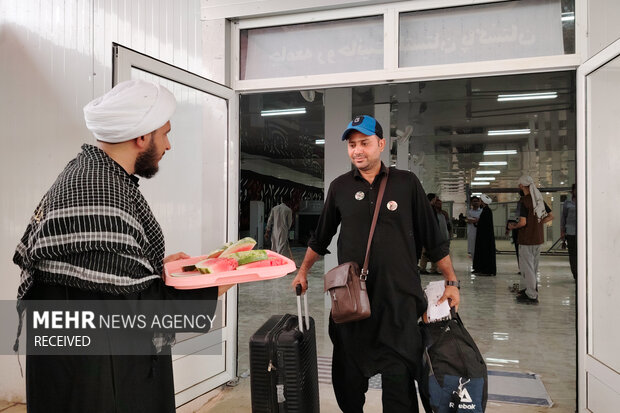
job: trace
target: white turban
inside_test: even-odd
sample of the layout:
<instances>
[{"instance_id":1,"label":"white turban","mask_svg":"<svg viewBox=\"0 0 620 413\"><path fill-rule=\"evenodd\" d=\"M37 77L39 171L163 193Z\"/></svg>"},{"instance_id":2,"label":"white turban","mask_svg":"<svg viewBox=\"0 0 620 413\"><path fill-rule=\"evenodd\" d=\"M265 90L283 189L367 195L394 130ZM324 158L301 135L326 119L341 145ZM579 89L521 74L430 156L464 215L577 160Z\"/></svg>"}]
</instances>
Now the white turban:
<instances>
[{"instance_id":1,"label":"white turban","mask_svg":"<svg viewBox=\"0 0 620 413\"><path fill-rule=\"evenodd\" d=\"M530 193L532 200L535 214L537 217L539 222L549 214L547 213L542 195L535 185L532 177L528 175L524 175L519 178L518 183L529 188Z\"/></svg>"},{"instance_id":2,"label":"white turban","mask_svg":"<svg viewBox=\"0 0 620 413\"><path fill-rule=\"evenodd\" d=\"M170 91L162 86L141 80L130 80L118 84L107 93L87 104L83 109L86 126L93 134L97 140L112 143L124 142L147 134L163 126L172 116L176 107L176 100Z\"/></svg>"},{"instance_id":3,"label":"white turban","mask_svg":"<svg viewBox=\"0 0 620 413\"><path fill-rule=\"evenodd\" d=\"M490 205L492 203L492 199L487 195L486 194L482 194L480 198L486 205Z\"/></svg>"}]
</instances>

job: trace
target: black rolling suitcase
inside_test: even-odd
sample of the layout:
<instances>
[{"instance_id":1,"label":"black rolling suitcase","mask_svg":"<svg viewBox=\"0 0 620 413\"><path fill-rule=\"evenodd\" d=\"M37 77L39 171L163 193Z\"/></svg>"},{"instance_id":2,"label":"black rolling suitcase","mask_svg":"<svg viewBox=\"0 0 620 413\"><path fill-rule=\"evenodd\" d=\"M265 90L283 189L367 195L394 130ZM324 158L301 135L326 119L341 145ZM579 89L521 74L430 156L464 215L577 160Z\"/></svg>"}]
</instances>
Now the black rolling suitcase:
<instances>
[{"instance_id":1,"label":"black rolling suitcase","mask_svg":"<svg viewBox=\"0 0 620 413\"><path fill-rule=\"evenodd\" d=\"M298 287L298 316L289 314L272 316L250 339L250 366L252 413L319 413L319 395L315 327L314 320L308 316L307 298L304 294L305 320L302 319L300 294L302 289Z\"/></svg>"}]
</instances>

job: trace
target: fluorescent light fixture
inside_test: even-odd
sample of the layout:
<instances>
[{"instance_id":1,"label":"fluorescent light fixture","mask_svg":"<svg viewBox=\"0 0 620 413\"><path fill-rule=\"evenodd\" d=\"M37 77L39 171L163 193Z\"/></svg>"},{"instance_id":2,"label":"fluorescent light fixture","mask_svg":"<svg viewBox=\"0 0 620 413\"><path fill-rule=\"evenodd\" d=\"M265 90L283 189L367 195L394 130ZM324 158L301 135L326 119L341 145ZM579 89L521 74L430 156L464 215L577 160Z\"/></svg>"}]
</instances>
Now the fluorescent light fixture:
<instances>
[{"instance_id":1,"label":"fluorescent light fixture","mask_svg":"<svg viewBox=\"0 0 620 413\"><path fill-rule=\"evenodd\" d=\"M273 110L265 110L261 111L261 116L265 117L266 116L274 116L289 115L304 114L306 113L306 109L307 108L304 107L300 108L281 109Z\"/></svg>"},{"instance_id":2,"label":"fluorescent light fixture","mask_svg":"<svg viewBox=\"0 0 620 413\"><path fill-rule=\"evenodd\" d=\"M533 93L511 94L499 94L497 98L497 102L512 101L533 100L550 99L554 99L558 97L558 93L554 91L552 92L541 92Z\"/></svg>"},{"instance_id":3,"label":"fluorescent light fixture","mask_svg":"<svg viewBox=\"0 0 620 413\"><path fill-rule=\"evenodd\" d=\"M475 192L471 193L471 196L478 196L482 195L482 192Z\"/></svg>"},{"instance_id":4,"label":"fluorescent light fixture","mask_svg":"<svg viewBox=\"0 0 620 413\"><path fill-rule=\"evenodd\" d=\"M493 362L505 364L519 364L519 360L513 360L507 359L495 358L487 357L486 360L488 362Z\"/></svg>"},{"instance_id":5,"label":"fluorescent light fixture","mask_svg":"<svg viewBox=\"0 0 620 413\"><path fill-rule=\"evenodd\" d=\"M486 181L482 182L472 182L471 185L474 186L490 185L490 182Z\"/></svg>"},{"instance_id":6,"label":"fluorescent light fixture","mask_svg":"<svg viewBox=\"0 0 620 413\"><path fill-rule=\"evenodd\" d=\"M477 170L476 173L477 175L481 175L485 174L489 175L490 174L500 174L500 171L498 170Z\"/></svg>"},{"instance_id":7,"label":"fluorescent light fixture","mask_svg":"<svg viewBox=\"0 0 620 413\"><path fill-rule=\"evenodd\" d=\"M484 162L479 162L479 166L505 166L507 165L507 161L482 161Z\"/></svg>"},{"instance_id":8,"label":"fluorescent light fixture","mask_svg":"<svg viewBox=\"0 0 620 413\"><path fill-rule=\"evenodd\" d=\"M530 130L529 128L527 129L520 129L498 130L489 130L488 132L488 136L492 136L513 135L523 135L530 134Z\"/></svg>"},{"instance_id":9,"label":"fluorescent light fixture","mask_svg":"<svg viewBox=\"0 0 620 413\"><path fill-rule=\"evenodd\" d=\"M497 341L508 341L509 339L509 335L508 333L494 332L493 333L493 339Z\"/></svg>"},{"instance_id":10,"label":"fluorescent light fixture","mask_svg":"<svg viewBox=\"0 0 620 413\"><path fill-rule=\"evenodd\" d=\"M316 139L315 142L315 144L320 145L324 145L325 143L325 139Z\"/></svg>"},{"instance_id":11,"label":"fluorescent light fixture","mask_svg":"<svg viewBox=\"0 0 620 413\"><path fill-rule=\"evenodd\" d=\"M485 151L484 150L483 155L512 155L517 154L517 150L490 150L489 151Z\"/></svg>"},{"instance_id":12,"label":"fluorescent light fixture","mask_svg":"<svg viewBox=\"0 0 620 413\"><path fill-rule=\"evenodd\" d=\"M561 21L573 21L575 20L575 16L574 12L563 12L562 14Z\"/></svg>"},{"instance_id":13,"label":"fluorescent light fixture","mask_svg":"<svg viewBox=\"0 0 620 413\"><path fill-rule=\"evenodd\" d=\"M493 181L497 178L493 177L474 177L474 180L477 181Z\"/></svg>"}]
</instances>

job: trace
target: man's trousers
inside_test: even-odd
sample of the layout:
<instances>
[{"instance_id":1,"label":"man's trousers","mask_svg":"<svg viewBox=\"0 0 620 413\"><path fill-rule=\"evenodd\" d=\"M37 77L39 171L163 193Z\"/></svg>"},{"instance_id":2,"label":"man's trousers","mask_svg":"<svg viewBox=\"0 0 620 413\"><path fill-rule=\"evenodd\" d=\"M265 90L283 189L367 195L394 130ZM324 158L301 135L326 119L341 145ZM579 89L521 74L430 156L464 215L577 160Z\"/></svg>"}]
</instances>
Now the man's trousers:
<instances>
[{"instance_id":1,"label":"man's trousers","mask_svg":"<svg viewBox=\"0 0 620 413\"><path fill-rule=\"evenodd\" d=\"M526 290L525 293L530 299L538 299L537 276L540 253L542 246L541 244L537 245L527 245L519 244L519 266Z\"/></svg>"}]
</instances>

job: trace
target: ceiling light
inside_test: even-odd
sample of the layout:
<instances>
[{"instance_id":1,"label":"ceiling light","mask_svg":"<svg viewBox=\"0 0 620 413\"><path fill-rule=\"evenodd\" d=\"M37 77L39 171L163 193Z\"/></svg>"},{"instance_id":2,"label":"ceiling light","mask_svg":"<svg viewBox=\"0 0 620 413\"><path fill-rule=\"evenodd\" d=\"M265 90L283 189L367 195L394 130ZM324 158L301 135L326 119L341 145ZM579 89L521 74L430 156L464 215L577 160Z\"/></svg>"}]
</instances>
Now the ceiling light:
<instances>
[{"instance_id":1,"label":"ceiling light","mask_svg":"<svg viewBox=\"0 0 620 413\"><path fill-rule=\"evenodd\" d=\"M506 364L519 364L519 360L514 360L506 359L494 358L488 357L487 356L486 361L490 362L494 362Z\"/></svg>"},{"instance_id":2,"label":"ceiling light","mask_svg":"<svg viewBox=\"0 0 620 413\"><path fill-rule=\"evenodd\" d=\"M497 178L493 177L474 177L474 180L477 181L493 181Z\"/></svg>"},{"instance_id":3,"label":"ceiling light","mask_svg":"<svg viewBox=\"0 0 620 413\"><path fill-rule=\"evenodd\" d=\"M530 134L530 130L529 128L527 129L520 129L498 130L489 130L488 132L488 136L492 136L511 135L521 135Z\"/></svg>"},{"instance_id":4,"label":"ceiling light","mask_svg":"<svg viewBox=\"0 0 620 413\"><path fill-rule=\"evenodd\" d=\"M320 145L324 145L325 143L325 139L316 139L315 142L315 144Z\"/></svg>"},{"instance_id":5,"label":"ceiling light","mask_svg":"<svg viewBox=\"0 0 620 413\"><path fill-rule=\"evenodd\" d=\"M493 335L493 339L497 341L505 341L509 340L509 334L507 333L494 332Z\"/></svg>"},{"instance_id":6,"label":"ceiling light","mask_svg":"<svg viewBox=\"0 0 620 413\"><path fill-rule=\"evenodd\" d=\"M561 21L573 21L575 20L575 16L574 12L563 12L562 14Z\"/></svg>"},{"instance_id":7,"label":"ceiling light","mask_svg":"<svg viewBox=\"0 0 620 413\"><path fill-rule=\"evenodd\" d=\"M261 116L265 117L266 116L272 116L289 115L304 114L306 113L306 109L307 108L304 107L300 108L281 109L275 110L265 110L261 111Z\"/></svg>"},{"instance_id":8,"label":"ceiling light","mask_svg":"<svg viewBox=\"0 0 620 413\"><path fill-rule=\"evenodd\" d=\"M500 174L500 171L498 170L478 170L477 169L476 174L481 174L479 175L486 174Z\"/></svg>"},{"instance_id":9,"label":"ceiling light","mask_svg":"<svg viewBox=\"0 0 620 413\"><path fill-rule=\"evenodd\" d=\"M507 165L507 161L486 161L482 162L479 162L479 166L503 166Z\"/></svg>"},{"instance_id":10,"label":"ceiling light","mask_svg":"<svg viewBox=\"0 0 620 413\"><path fill-rule=\"evenodd\" d=\"M499 94L497 98L497 102L510 101L533 100L548 99L554 99L558 97L557 92L552 92L527 93L517 94Z\"/></svg>"},{"instance_id":11,"label":"ceiling light","mask_svg":"<svg viewBox=\"0 0 620 413\"><path fill-rule=\"evenodd\" d=\"M479 196L483 194L480 192L473 192L472 191L471 196Z\"/></svg>"},{"instance_id":12,"label":"ceiling light","mask_svg":"<svg viewBox=\"0 0 620 413\"><path fill-rule=\"evenodd\" d=\"M483 182L472 182L471 185L473 186L490 185L490 182L485 181Z\"/></svg>"},{"instance_id":13,"label":"ceiling light","mask_svg":"<svg viewBox=\"0 0 620 413\"><path fill-rule=\"evenodd\" d=\"M484 150L483 155L512 155L517 154L517 151L515 150L497 150L493 151L485 151Z\"/></svg>"}]
</instances>

